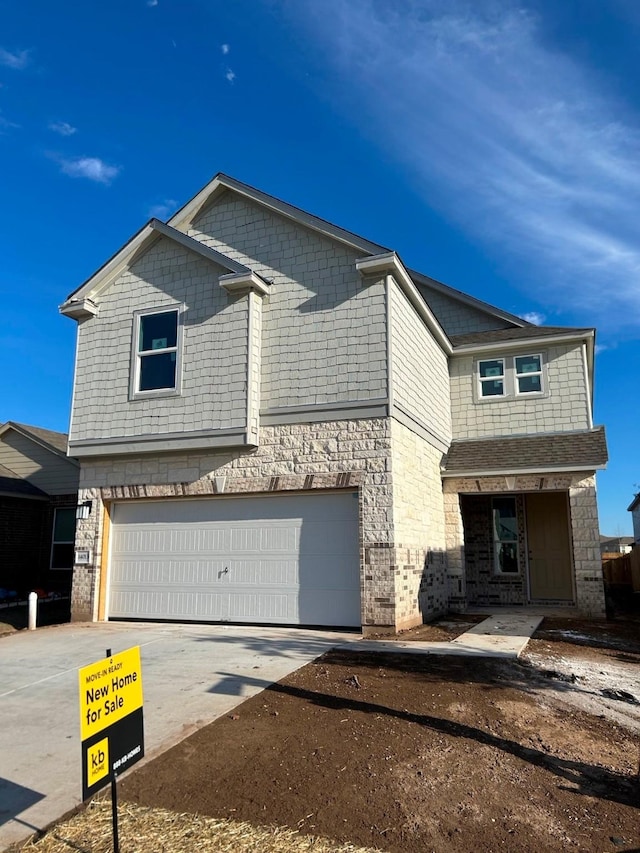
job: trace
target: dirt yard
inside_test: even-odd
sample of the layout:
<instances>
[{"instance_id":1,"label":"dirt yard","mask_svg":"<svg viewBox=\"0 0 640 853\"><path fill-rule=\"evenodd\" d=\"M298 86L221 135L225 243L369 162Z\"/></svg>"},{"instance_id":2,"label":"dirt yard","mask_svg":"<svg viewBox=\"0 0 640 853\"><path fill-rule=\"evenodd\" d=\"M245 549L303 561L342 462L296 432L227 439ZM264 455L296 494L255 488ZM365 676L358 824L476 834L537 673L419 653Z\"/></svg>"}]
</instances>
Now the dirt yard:
<instances>
[{"instance_id":1,"label":"dirt yard","mask_svg":"<svg viewBox=\"0 0 640 853\"><path fill-rule=\"evenodd\" d=\"M124 778L120 786L122 801L265 826L289 827L306 834L399 853L434 851L627 851L640 849L638 760L640 735L640 626L636 623L578 623L547 619L532 641L522 662L509 662L450 657L332 652L240 706L236 712L209 725L173 749ZM439 630L452 636L459 632L449 624Z\"/></svg>"}]
</instances>

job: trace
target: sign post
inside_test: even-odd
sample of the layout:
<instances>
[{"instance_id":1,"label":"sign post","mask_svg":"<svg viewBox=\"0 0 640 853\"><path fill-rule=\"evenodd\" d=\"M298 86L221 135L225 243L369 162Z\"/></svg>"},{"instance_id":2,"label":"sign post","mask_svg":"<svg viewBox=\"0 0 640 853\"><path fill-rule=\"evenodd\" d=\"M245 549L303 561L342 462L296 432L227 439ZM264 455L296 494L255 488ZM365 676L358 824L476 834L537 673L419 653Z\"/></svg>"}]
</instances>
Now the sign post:
<instances>
[{"instance_id":1,"label":"sign post","mask_svg":"<svg viewBox=\"0 0 640 853\"><path fill-rule=\"evenodd\" d=\"M113 815L114 851L118 853L118 838L116 776L144 757L143 697L139 647L134 647L113 656L108 649L106 658L79 669L79 689L82 757L82 796L84 801L111 782Z\"/></svg>"}]
</instances>

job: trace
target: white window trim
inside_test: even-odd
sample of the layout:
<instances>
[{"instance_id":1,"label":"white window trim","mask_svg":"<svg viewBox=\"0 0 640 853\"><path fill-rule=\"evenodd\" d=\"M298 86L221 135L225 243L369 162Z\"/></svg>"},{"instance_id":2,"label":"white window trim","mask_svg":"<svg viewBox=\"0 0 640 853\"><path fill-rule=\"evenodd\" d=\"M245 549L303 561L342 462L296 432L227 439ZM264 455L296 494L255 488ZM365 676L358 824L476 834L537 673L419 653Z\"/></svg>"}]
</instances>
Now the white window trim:
<instances>
[{"instance_id":1,"label":"white window trim","mask_svg":"<svg viewBox=\"0 0 640 853\"><path fill-rule=\"evenodd\" d=\"M75 521L76 506L75 505L71 507L54 507L53 523L51 530L51 544L49 566L50 571L73 571L74 554L72 557L72 564L68 567L53 567L53 561L54 549L55 545L70 545L74 546L75 542L75 532L72 540L55 540L56 517L59 510L67 510L73 513L73 517Z\"/></svg>"},{"instance_id":2,"label":"white window trim","mask_svg":"<svg viewBox=\"0 0 640 853\"><path fill-rule=\"evenodd\" d=\"M478 359L476 367L478 382L478 392L480 400L499 399L504 399L507 395L507 365L505 357L499 357L495 358L488 358ZM480 372L480 365L489 361L502 362L502 375L499 377L481 377ZM502 394L497 394L484 396L482 392L483 384L496 380L502 378Z\"/></svg>"},{"instance_id":3,"label":"white window trim","mask_svg":"<svg viewBox=\"0 0 640 853\"><path fill-rule=\"evenodd\" d=\"M514 384L515 396L521 397L542 396L545 390L544 359L542 353L536 352L529 352L522 355L517 355L513 356L513 364ZM540 370L528 373L517 373L516 360L518 358L539 358ZM540 376L541 391L525 391L523 392L519 390L519 379L523 377L528 377L532 376Z\"/></svg>"},{"instance_id":4,"label":"white window trim","mask_svg":"<svg viewBox=\"0 0 640 853\"><path fill-rule=\"evenodd\" d=\"M136 311L133 316L129 400L140 400L152 398L177 396L181 395L182 383L183 316L186 306L174 304ZM176 347L138 352L141 327L141 321L143 317L170 312L177 312L177 324ZM139 390L140 373L142 357L154 354L158 355L166 352L175 352L176 356L175 377L175 386L170 388Z\"/></svg>"},{"instance_id":5,"label":"white window trim","mask_svg":"<svg viewBox=\"0 0 640 853\"><path fill-rule=\"evenodd\" d=\"M491 525L493 556L493 574L502 577L521 577L522 571L520 549L520 538L517 532L515 540L502 540L496 538L496 534L494 520L494 511L495 501L508 499L513 500L516 520L518 519L518 505L516 499L510 496L501 496L492 499L491 504ZM498 558L498 550L500 545L505 542L515 542L516 548L517 572L506 572L501 569Z\"/></svg>"},{"instance_id":6,"label":"white window trim","mask_svg":"<svg viewBox=\"0 0 640 853\"><path fill-rule=\"evenodd\" d=\"M474 378L474 402L481 404L488 404L492 402L498 402L531 399L541 399L549 396L549 391L546 353L539 351L526 351L507 356L493 357L485 356L475 359L473 364ZM482 396L482 391L480 375L480 364L489 361L497 361L502 360L504 364L504 370L503 395ZM539 358L541 370L535 374L516 374L515 359L533 356ZM519 392L518 387L518 378L526 375L541 375L541 391Z\"/></svg>"}]
</instances>

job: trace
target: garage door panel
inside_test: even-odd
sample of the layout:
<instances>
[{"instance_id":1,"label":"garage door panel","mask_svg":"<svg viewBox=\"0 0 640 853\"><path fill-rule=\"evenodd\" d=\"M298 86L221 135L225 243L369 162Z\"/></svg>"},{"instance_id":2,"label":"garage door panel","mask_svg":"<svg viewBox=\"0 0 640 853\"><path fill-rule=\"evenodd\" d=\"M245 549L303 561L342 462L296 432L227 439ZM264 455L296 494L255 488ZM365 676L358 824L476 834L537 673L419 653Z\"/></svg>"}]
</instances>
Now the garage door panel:
<instances>
[{"instance_id":1,"label":"garage door panel","mask_svg":"<svg viewBox=\"0 0 640 853\"><path fill-rule=\"evenodd\" d=\"M357 501L352 494L342 494L134 502L116 504L112 516L109 616L121 617L248 621L359 626L360 622L359 562Z\"/></svg>"}]
</instances>

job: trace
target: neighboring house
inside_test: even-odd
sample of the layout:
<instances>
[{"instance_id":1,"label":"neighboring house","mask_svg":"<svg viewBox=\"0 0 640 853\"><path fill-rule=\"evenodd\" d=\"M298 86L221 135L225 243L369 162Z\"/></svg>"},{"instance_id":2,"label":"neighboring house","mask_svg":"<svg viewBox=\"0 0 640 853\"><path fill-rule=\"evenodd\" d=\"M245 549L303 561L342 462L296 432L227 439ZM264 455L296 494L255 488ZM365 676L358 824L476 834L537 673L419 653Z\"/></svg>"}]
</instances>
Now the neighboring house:
<instances>
[{"instance_id":1,"label":"neighboring house","mask_svg":"<svg viewBox=\"0 0 640 853\"><path fill-rule=\"evenodd\" d=\"M634 540L633 536L625 536L609 537L600 535L600 549L601 555L611 555L611 556L628 554L632 549Z\"/></svg>"},{"instance_id":2,"label":"neighboring house","mask_svg":"<svg viewBox=\"0 0 640 853\"><path fill-rule=\"evenodd\" d=\"M585 614L605 613L594 474L607 463L604 430L592 423L594 330L538 327L405 267L398 254L220 174L165 224L153 219L61 305L61 313L78 320L77 360L69 452L81 461L80 500L92 503L89 517L79 523L77 539L87 562L74 568L73 619L136 618L364 626L364 631L405 629L439 613L477 605L574 604Z\"/></svg>"},{"instance_id":3,"label":"neighboring house","mask_svg":"<svg viewBox=\"0 0 640 853\"><path fill-rule=\"evenodd\" d=\"M640 547L640 492L635 495L634 499L628 508L628 511L632 513L632 517L634 538L634 543L636 547Z\"/></svg>"},{"instance_id":4,"label":"neighboring house","mask_svg":"<svg viewBox=\"0 0 640 853\"><path fill-rule=\"evenodd\" d=\"M67 434L9 421L0 426L0 588L24 594L34 589L70 594L74 559L74 538L79 472L79 463L67 456Z\"/></svg>"}]
</instances>

